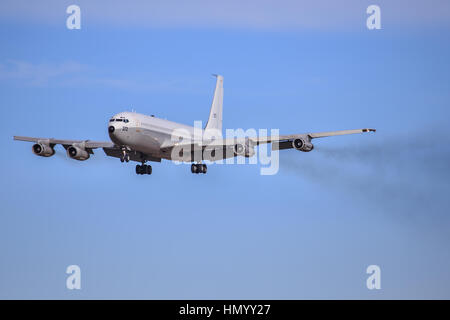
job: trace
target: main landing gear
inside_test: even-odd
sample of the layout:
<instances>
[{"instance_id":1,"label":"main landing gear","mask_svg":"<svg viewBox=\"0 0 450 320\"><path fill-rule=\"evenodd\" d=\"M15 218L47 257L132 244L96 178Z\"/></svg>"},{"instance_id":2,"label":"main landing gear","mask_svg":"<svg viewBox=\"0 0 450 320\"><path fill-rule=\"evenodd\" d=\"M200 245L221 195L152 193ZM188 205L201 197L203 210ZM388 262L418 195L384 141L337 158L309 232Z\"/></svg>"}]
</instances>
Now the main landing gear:
<instances>
[{"instance_id":1,"label":"main landing gear","mask_svg":"<svg viewBox=\"0 0 450 320\"><path fill-rule=\"evenodd\" d=\"M151 165L147 165L143 164L141 165L136 165L136 174L140 174L141 175L145 174L150 175L152 173L152 169Z\"/></svg>"},{"instance_id":2,"label":"main landing gear","mask_svg":"<svg viewBox=\"0 0 450 320\"><path fill-rule=\"evenodd\" d=\"M191 167L191 172L195 174L201 173L206 174L207 172L207 168L206 164L192 164Z\"/></svg>"}]
</instances>

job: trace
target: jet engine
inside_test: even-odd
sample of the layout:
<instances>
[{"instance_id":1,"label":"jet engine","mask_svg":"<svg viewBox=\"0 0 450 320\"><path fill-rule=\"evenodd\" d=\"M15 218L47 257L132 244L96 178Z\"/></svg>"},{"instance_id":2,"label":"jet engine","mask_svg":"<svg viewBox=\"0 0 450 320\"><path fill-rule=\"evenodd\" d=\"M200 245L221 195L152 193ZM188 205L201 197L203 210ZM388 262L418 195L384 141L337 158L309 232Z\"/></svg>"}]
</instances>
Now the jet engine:
<instances>
[{"instance_id":1,"label":"jet engine","mask_svg":"<svg viewBox=\"0 0 450 320\"><path fill-rule=\"evenodd\" d=\"M68 157L69 157L76 160L83 161L89 159L89 154L84 147L80 145L75 144L70 146L67 149L67 153Z\"/></svg>"},{"instance_id":2,"label":"jet engine","mask_svg":"<svg viewBox=\"0 0 450 320\"><path fill-rule=\"evenodd\" d=\"M297 138L292 141L292 146L297 150L305 152L309 152L314 149L314 147L312 143L301 138Z\"/></svg>"},{"instance_id":3,"label":"jet engine","mask_svg":"<svg viewBox=\"0 0 450 320\"><path fill-rule=\"evenodd\" d=\"M238 155L246 157L251 157L255 155L255 151L253 146L250 146L250 144L248 140L243 144L237 143L234 147L234 151L235 155Z\"/></svg>"},{"instance_id":4,"label":"jet engine","mask_svg":"<svg viewBox=\"0 0 450 320\"><path fill-rule=\"evenodd\" d=\"M32 146L32 150L35 155L46 157L49 157L55 154L55 150L50 145L40 142L38 143L37 143Z\"/></svg>"}]
</instances>

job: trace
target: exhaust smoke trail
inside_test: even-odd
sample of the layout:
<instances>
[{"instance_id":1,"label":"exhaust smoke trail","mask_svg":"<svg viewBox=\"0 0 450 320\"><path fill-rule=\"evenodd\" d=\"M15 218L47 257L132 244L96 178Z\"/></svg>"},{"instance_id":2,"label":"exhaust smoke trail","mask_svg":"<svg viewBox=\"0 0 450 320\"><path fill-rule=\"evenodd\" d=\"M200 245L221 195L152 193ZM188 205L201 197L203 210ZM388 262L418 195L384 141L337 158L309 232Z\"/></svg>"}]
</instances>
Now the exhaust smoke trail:
<instances>
[{"instance_id":1,"label":"exhaust smoke trail","mask_svg":"<svg viewBox=\"0 0 450 320\"><path fill-rule=\"evenodd\" d=\"M315 150L309 154L299 155L295 153L280 155L280 168L288 170L303 178L321 185L325 190L342 193L343 197L351 197L347 201L368 205L373 208L395 218L404 219L424 220L435 225L443 220L450 221L450 215L450 143L449 134L433 132L433 134L423 133L404 136L382 137L377 140L365 140L353 145L340 147L331 145L324 141L317 142Z\"/></svg>"}]
</instances>

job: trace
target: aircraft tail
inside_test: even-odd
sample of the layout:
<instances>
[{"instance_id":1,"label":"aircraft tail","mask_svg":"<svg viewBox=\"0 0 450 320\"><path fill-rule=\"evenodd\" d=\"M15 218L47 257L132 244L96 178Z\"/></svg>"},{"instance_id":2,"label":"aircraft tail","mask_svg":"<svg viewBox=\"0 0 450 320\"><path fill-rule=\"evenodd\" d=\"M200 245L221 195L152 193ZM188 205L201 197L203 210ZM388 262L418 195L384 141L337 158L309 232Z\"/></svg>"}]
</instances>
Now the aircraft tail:
<instances>
[{"instance_id":1,"label":"aircraft tail","mask_svg":"<svg viewBox=\"0 0 450 320\"><path fill-rule=\"evenodd\" d=\"M213 75L217 77L216 85L214 95L211 107L208 121L205 127L205 130L212 129L217 130L222 134L222 124L223 102L223 76L219 75Z\"/></svg>"}]
</instances>

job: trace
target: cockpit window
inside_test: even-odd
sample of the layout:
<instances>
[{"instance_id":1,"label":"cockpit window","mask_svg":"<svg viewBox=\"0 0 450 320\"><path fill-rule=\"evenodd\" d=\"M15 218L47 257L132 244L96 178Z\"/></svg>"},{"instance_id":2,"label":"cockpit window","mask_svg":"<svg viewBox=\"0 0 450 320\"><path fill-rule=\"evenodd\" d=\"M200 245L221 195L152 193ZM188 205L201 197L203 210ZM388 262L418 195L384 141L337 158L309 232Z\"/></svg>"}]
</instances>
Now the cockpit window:
<instances>
[{"instance_id":1,"label":"cockpit window","mask_svg":"<svg viewBox=\"0 0 450 320\"><path fill-rule=\"evenodd\" d=\"M130 121L127 119L120 118L114 119L116 118L112 118L108 121L110 122L114 122L115 121L120 122L124 121L123 122L127 123Z\"/></svg>"}]
</instances>

